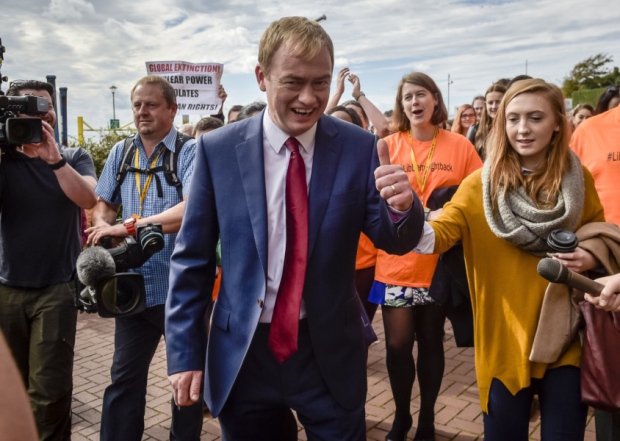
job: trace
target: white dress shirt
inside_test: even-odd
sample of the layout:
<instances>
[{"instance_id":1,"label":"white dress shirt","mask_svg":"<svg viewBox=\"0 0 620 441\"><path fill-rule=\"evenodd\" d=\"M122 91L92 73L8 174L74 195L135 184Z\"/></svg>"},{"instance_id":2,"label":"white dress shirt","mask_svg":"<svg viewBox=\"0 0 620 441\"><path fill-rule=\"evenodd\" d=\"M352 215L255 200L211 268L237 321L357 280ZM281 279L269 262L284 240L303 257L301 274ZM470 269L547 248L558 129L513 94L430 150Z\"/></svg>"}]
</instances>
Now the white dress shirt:
<instances>
[{"instance_id":1,"label":"white dress shirt","mask_svg":"<svg viewBox=\"0 0 620 441\"><path fill-rule=\"evenodd\" d=\"M263 144L266 200L267 204L267 232L268 246L266 294L262 312L259 321L263 323L271 322L278 290L281 281L285 257L286 243L286 220L285 197L286 176L290 156L290 152L284 145L289 136L277 127L269 115L269 108L264 112L263 125ZM309 190L311 177L317 125L315 124L310 130L296 137L300 146L300 153L304 161L306 172L306 180ZM300 318L304 318L306 314L304 302L302 298Z\"/></svg>"}]
</instances>

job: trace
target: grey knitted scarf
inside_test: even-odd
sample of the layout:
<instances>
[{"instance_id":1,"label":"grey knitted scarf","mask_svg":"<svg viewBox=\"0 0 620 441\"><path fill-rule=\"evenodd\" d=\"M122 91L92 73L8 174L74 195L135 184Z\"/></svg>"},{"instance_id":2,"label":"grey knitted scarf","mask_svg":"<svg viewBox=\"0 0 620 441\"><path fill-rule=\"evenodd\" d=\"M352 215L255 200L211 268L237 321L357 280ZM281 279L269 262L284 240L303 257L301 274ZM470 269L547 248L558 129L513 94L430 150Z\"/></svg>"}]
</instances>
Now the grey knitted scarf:
<instances>
[{"instance_id":1,"label":"grey knitted scarf","mask_svg":"<svg viewBox=\"0 0 620 441\"><path fill-rule=\"evenodd\" d=\"M490 173L490 161L485 161L482 172L483 198L485 217L492 231L498 238L503 239L531 254L538 256L545 256L550 250L546 241L550 232L556 229L566 229L574 232L581 220L585 192L583 170L579 158L571 150L570 155L570 168L562 178L561 188L556 205L550 209L539 209L520 186L517 190L509 191L504 195L499 191L497 205L499 210L494 213L492 209Z\"/></svg>"}]
</instances>

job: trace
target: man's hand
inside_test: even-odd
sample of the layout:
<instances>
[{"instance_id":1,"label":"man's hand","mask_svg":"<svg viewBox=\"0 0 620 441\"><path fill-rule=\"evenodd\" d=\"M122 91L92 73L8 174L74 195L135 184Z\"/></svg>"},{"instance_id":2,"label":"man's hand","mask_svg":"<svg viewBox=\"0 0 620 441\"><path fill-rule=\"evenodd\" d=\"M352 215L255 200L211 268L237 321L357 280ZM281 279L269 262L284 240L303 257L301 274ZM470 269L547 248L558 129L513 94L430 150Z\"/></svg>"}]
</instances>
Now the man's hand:
<instances>
[{"instance_id":1,"label":"man's hand","mask_svg":"<svg viewBox=\"0 0 620 441\"><path fill-rule=\"evenodd\" d=\"M605 285L599 297L594 297L586 293L584 299L598 308L608 311L616 312L620 311L620 274L613 275L595 280L598 282Z\"/></svg>"},{"instance_id":2,"label":"man's hand","mask_svg":"<svg viewBox=\"0 0 620 441\"><path fill-rule=\"evenodd\" d=\"M187 371L173 374L168 377L170 383L172 387L175 404L178 406L189 406L197 402L200 396L202 381L202 371Z\"/></svg>"},{"instance_id":3,"label":"man's hand","mask_svg":"<svg viewBox=\"0 0 620 441\"><path fill-rule=\"evenodd\" d=\"M120 238L126 237L129 235L127 230L123 224L119 224L111 225L104 223L87 228L84 233L88 234L87 243L89 245L99 245L102 237L109 236Z\"/></svg>"},{"instance_id":4,"label":"man's hand","mask_svg":"<svg viewBox=\"0 0 620 441\"><path fill-rule=\"evenodd\" d=\"M376 183L376 187L383 199L393 208L399 211L408 211L412 204L414 199L412 189L407 176L401 165L390 165L390 158L388 144L383 140L379 140L377 146L380 165L374 172Z\"/></svg>"},{"instance_id":5,"label":"man's hand","mask_svg":"<svg viewBox=\"0 0 620 441\"><path fill-rule=\"evenodd\" d=\"M54 134L54 129L45 121L41 120L42 126L42 132L43 138L40 143L32 144L23 144L23 149L35 156L37 156L48 163L53 164L59 162L62 158L56 144Z\"/></svg>"},{"instance_id":6,"label":"man's hand","mask_svg":"<svg viewBox=\"0 0 620 441\"><path fill-rule=\"evenodd\" d=\"M218 88L218 96L221 100L222 104L222 110L225 100L226 100L228 95L227 94L223 86L223 85L220 84Z\"/></svg>"}]
</instances>

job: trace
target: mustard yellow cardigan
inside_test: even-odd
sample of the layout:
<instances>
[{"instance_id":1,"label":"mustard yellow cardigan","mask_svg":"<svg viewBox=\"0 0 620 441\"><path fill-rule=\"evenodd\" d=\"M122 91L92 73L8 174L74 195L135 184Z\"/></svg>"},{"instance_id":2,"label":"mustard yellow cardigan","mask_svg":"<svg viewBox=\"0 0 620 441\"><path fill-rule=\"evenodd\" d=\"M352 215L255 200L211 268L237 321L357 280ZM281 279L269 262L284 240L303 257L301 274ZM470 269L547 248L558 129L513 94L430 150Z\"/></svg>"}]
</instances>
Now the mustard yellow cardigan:
<instances>
[{"instance_id":1,"label":"mustard yellow cardigan","mask_svg":"<svg viewBox=\"0 0 620 441\"><path fill-rule=\"evenodd\" d=\"M435 233L435 253L445 252L459 240L463 242L466 268L471 295L474 318L475 364L482 411L488 414L488 397L492 378L498 378L513 394L530 385L530 378L542 378L546 369L566 365L580 366L581 345L577 338L558 361L551 365L531 362L529 358L545 291L549 283L537 274L537 265L540 259L495 236L487 224L484 213L482 193L481 169L465 179L452 199L444 208L439 218L430 223ZM585 201L580 226L587 223L604 221L604 213L590 173L584 166Z\"/></svg>"}]
</instances>

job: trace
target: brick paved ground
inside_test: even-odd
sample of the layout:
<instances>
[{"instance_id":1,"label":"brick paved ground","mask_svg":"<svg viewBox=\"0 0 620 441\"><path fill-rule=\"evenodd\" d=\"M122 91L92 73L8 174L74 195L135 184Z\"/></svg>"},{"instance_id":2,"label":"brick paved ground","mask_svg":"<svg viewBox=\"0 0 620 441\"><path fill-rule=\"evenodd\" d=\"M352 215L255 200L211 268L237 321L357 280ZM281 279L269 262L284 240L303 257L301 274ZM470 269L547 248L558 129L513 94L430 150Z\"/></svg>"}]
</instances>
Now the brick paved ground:
<instances>
[{"instance_id":1,"label":"brick paved ground","mask_svg":"<svg viewBox=\"0 0 620 441\"><path fill-rule=\"evenodd\" d=\"M103 391L108 383L113 349L113 320L102 319L97 316L81 314L79 318L74 373L73 418L73 441L98 440ZM472 349L455 348L451 330L447 322L445 347L446 367L441 391L436 408L437 441L452 440L467 441L482 440L483 425L475 379ZM373 324L380 340L370 347L368 365L368 392L366 410L367 440L384 440L390 427L394 410L385 363L385 350L380 310ZM170 405L170 391L166 375L165 349L162 341L151 366L147 396L147 408L145 418L145 433L143 440L168 440ZM204 420L202 440L221 440L218 422L207 413ZM419 390L415 384L411 406L414 423L417 419ZM532 440L540 440L539 419L535 417L530 426ZM585 440L594 441L594 420L589 417ZM300 427L299 440L306 440L305 432ZM414 436L415 426L409 433L410 438Z\"/></svg>"}]
</instances>

